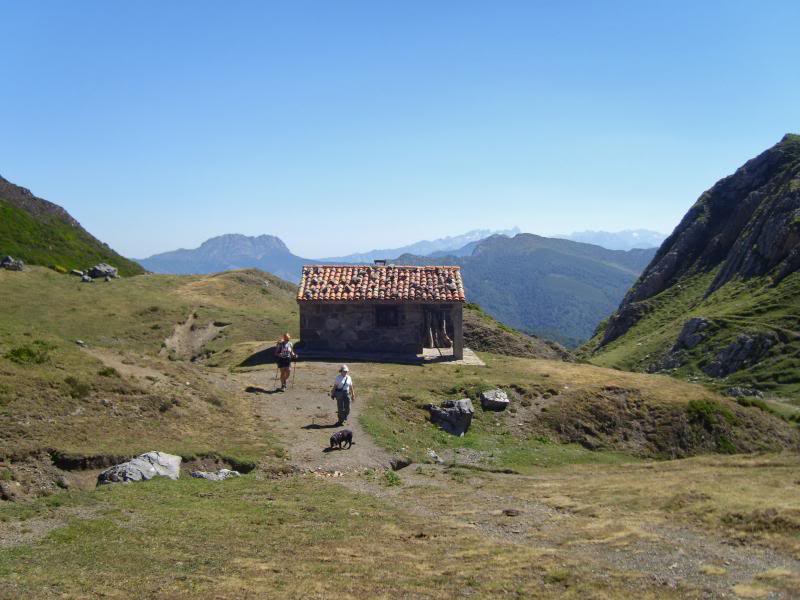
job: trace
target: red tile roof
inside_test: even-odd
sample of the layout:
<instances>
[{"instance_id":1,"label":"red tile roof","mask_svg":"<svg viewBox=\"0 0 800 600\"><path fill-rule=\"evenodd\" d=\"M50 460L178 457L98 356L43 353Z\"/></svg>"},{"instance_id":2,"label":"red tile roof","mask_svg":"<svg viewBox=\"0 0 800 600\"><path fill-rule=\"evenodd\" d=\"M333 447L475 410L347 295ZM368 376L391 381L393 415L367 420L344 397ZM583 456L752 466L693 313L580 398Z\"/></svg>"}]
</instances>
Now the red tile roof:
<instances>
[{"instance_id":1,"label":"red tile roof","mask_svg":"<svg viewBox=\"0 0 800 600\"><path fill-rule=\"evenodd\" d=\"M297 298L299 302L465 302L464 288L459 267L453 266L349 266L308 265L303 267L302 278Z\"/></svg>"}]
</instances>

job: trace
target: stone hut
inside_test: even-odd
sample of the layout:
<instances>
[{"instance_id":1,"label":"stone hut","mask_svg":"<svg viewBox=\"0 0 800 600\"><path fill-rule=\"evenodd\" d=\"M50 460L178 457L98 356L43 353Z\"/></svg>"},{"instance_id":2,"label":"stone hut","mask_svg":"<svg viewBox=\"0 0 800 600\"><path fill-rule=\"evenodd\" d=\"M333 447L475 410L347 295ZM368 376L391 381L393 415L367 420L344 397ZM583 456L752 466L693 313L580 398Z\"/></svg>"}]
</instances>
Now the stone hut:
<instances>
[{"instance_id":1,"label":"stone hut","mask_svg":"<svg viewBox=\"0 0 800 600\"><path fill-rule=\"evenodd\" d=\"M454 360L463 358L463 307L465 297L460 268L455 266L400 266L378 264L370 266L304 265L297 298L300 314L300 335L306 351L332 353L385 353L420 354L424 348L451 348Z\"/></svg>"}]
</instances>

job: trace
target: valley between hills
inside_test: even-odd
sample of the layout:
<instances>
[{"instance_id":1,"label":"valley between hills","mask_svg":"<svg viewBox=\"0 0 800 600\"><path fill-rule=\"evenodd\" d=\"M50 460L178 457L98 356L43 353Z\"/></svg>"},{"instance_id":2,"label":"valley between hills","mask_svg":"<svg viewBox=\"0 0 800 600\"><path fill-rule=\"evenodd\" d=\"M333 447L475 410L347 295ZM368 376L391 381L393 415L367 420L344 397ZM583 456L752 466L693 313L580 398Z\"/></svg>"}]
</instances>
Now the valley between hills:
<instances>
[{"instance_id":1,"label":"valley between hills","mask_svg":"<svg viewBox=\"0 0 800 600\"><path fill-rule=\"evenodd\" d=\"M794 598L800 588L800 402L797 385L797 285L800 137L789 136L704 194L637 279L626 252L601 256L607 268L632 278L632 288L588 343L573 352L554 342L519 331L473 304L465 305L464 338L482 364L437 361L413 365L363 361L350 364L358 392L349 424L355 442L349 450L328 449L336 408L328 395L339 363L300 360L285 392L279 392L271 350L279 334L299 331L296 285L256 268L192 275L147 274L84 231L66 212L8 184L0 207L8 218L0 229L0 251L19 255L29 262L22 271L0 269L0 598L152 597L156 598L365 597L406 598L499 597L534 598ZM600 259L585 256L593 246L566 242L557 254L552 241L525 234L485 240L463 269L498 269L503 262L522 270L525 256L548 256L555 266L586 277ZM99 472L152 449L181 457L181 478L95 487ZM430 422L428 405L469 397L476 408L466 435L453 437ZM68 272L101 260L118 266L123 277L87 280ZM511 404L502 412L480 409L480 393L497 387L507 393ZM191 471L234 469L242 475L222 482L193 478ZM410 257L409 263L443 259ZM580 260L563 267L564 255Z\"/></svg>"}]
</instances>

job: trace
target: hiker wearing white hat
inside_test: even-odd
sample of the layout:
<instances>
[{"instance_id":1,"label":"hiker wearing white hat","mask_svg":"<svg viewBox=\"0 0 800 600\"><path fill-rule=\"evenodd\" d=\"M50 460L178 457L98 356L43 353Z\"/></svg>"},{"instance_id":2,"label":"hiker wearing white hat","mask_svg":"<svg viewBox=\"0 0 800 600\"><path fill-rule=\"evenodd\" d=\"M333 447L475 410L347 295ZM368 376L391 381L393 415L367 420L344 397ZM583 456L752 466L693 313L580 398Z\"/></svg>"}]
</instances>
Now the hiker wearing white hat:
<instances>
[{"instance_id":1,"label":"hiker wearing white hat","mask_svg":"<svg viewBox=\"0 0 800 600\"><path fill-rule=\"evenodd\" d=\"M350 403L355 401L355 394L352 377L350 376L348 366L343 364L340 368L331 391L331 398L336 399L337 405L337 415L338 419L337 426L345 424L350 412Z\"/></svg>"}]
</instances>

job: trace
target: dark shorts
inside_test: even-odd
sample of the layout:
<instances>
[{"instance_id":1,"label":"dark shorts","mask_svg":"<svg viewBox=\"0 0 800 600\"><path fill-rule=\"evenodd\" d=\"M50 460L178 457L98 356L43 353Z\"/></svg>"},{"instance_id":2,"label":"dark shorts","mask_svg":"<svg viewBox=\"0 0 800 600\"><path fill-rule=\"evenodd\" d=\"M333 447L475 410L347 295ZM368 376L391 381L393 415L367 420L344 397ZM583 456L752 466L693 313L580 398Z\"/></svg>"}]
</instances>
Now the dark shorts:
<instances>
[{"instance_id":1,"label":"dark shorts","mask_svg":"<svg viewBox=\"0 0 800 600\"><path fill-rule=\"evenodd\" d=\"M277 364L278 368L282 369L291 368L291 358L287 358L279 357L277 359Z\"/></svg>"}]
</instances>

